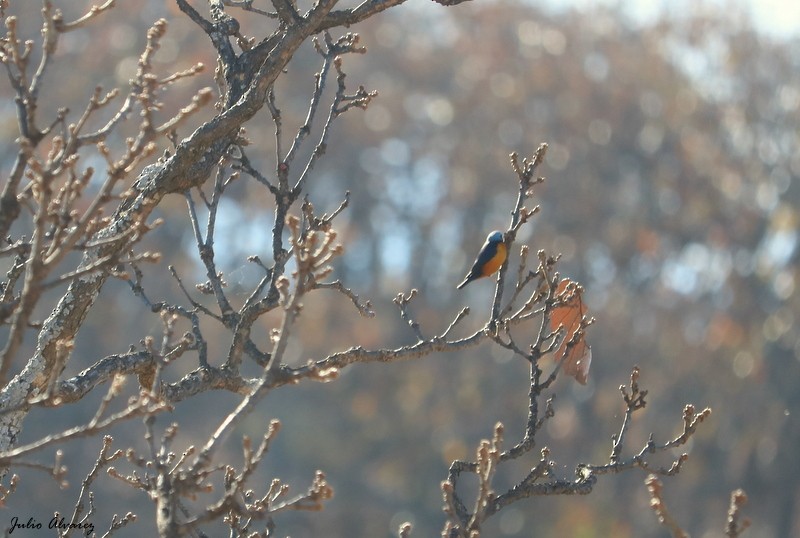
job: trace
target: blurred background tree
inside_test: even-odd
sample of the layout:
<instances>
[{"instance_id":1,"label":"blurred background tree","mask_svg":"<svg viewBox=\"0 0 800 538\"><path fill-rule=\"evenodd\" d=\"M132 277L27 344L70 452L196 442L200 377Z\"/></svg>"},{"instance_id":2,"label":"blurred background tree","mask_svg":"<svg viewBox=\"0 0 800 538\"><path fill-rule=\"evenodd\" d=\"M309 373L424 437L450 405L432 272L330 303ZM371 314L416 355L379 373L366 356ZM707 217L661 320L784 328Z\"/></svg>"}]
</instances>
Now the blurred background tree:
<instances>
[{"instance_id":1,"label":"blurred background tree","mask_svg":"<svg viewBox=\"0 0 800 538\"><path fill-rule=\"evenodd\" d=\"M753 537L800 535L800 466L797 460L800 366L797 279L800 71L797 36L774 37L755 28L746 10L717 9L709 2L642 20L628 15L632 3L551 10L533 2L470 2L454 9L414 1L364 22L357 29L369 53L348 60L348 79L380 94L364 113L345 116L308 191L314 205L330 212L349 189L352 204L336 221L347 249L335 273L375 303L376 319L361 319L345 298L309 298L287 353L297 364L347 346L403 345L411 335L390 301L399 290L420 289L415 308L418 321L435 332L465 303L480 311L490 298L490 285L454 290L487 231L504 227L517 189L506 160L512 149L526 154L542 140L550 143L540 195L542 210L518 240L562 256L561 271L585 285L585 300L597 321L591 329L594 361L587 387L561 379L554 414L539 443L559 448L559 462L605 459L622 410L616 388L634 363L641 365L651 403L631 428L631 445L641 446L654 426L674 427L676 408L689 401L716 411L694 439L680 480L666 483L665 496L673 512L693 536L720 537L730 489L742 486L748 493ZM273 416L298 426L281 431L259 473L303 478L322 467L337 493L321 514L286 514L279 531L288 536L388 536L404 521L414 522L414 536L431 536L441 527L441 482L452 459L468 458L497 419L517 439L526 407L527 366L492 346L408 363L347 369L335 384L308 384L270 394L239 429L257 438ZM43 106L85 101L86 81L108 87L125 85L135 71L146 28L161 16L171 23L155 61L168 71L214 61L214 50L172 2L123 2L100 24L66 37L50 73L60 84L44 89ZM487 536L658 536L638 472L600 481L590 497L540 497L508 508L486 525ZM245 256L271 252L272 215L253 183L239 182L219 210L217 258L233 296L243 298L260 276ZM90 311L65 377L90 366L90 359L161 330L161 323L122 281L110 281L102 292L107 308ZM150 297L179 303L183 298L173 282L155 276L171 263L188 282L205 280L181 197L174 195L159 205L165 224L147 236L144 247L164 254L158 265L143 267ZM299 51L275 89L286 125L302 124L318 59L310 44ZM211 392L174 408L186 445L204 440L213 430L205 409L230 409L239 401L235 395ZM36 473L22 473L24 487L8 500L8 513L38 513L45 522L66 495ZM32 440L51 433L56 416L67 425L97 408L101 393L71 407L33 411L23 436ZM96 516L152 510L147 500L111 482ZM253 162L268 168L274 125L266 113L247 124ZM96 440L64 445L73 490L96 456ZM211 72L181 83L164 100L173 110L211 81ZM22 30L36 38L39 5L28 1L15 6ZM0 128L6 141L17 137L14 106L7 96ZM141 431L122 425L111 432L121 445L141 439ZM12 166L15 147L0 148L3 176ZM258 17L241 17L243 35L257 35ZM76 15L87 7L68 4L59 8ZM466 318L468 331L479 329L478 320ZM276 320L266 317L262 339ZM119 533L142 533L139 524Z\"/></svg>"}]
</instances>

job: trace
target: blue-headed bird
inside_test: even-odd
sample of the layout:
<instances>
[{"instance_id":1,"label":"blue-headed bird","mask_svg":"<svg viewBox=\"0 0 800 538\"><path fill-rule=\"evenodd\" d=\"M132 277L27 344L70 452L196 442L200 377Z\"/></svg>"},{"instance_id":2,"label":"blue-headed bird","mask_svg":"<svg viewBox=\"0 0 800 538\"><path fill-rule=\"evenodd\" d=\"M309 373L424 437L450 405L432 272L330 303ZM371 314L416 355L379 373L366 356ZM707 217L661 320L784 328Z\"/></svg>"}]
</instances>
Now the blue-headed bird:
<instances>
[{"instance_id":1,"label":"blue-headed bird","mask_svg":"<svg viewBox=\"0 0 800 538\"><path fill-rule=\"evenodd\" d=\"M506 259L507 255L507 250L504 241L504 237L502 231L494 231L489 234L476 259L471 269L462 282L457 286L457 290L462 288L474 280L492 275L499 269Z\"/></svg>"}]
</instances>

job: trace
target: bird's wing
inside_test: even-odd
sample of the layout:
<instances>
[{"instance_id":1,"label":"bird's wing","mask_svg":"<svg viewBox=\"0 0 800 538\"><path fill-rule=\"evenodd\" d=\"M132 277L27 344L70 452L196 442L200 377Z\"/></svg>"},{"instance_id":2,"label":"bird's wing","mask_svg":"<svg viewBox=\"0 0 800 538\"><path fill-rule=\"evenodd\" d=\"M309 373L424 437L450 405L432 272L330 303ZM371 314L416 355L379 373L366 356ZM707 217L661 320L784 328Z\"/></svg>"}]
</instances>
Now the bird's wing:
<instances>
[{"instance_id":1,"label":"bird's wing","mask_svg":"<svg viewBox=\"0 0 800 538\"><path fill-rule=\"evenodd\" d=\"M497 254L498 243L486 243L484 246L478 256L471 270L471 274L477 277L485 276L493 271L486 272L487 265Z\"/></svg>"}]
</instances>

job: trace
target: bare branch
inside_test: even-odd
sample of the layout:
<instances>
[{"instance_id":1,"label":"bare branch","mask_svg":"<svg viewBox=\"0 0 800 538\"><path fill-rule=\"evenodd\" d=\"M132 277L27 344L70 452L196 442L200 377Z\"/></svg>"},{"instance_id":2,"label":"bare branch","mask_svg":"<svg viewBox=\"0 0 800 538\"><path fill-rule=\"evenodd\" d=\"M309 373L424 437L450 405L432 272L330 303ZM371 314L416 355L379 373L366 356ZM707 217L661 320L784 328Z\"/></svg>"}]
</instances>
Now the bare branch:
<instances>
[{"instance_id":1,"label":"bare branch","mask_svg":"<svg viewBox=\"0 0 800 538\"><path fill-rule=\"evenodd\" d=\"M418 293L418 289L412 289L407 296L401 293L397 295L393 301L398 307L400 311L401 317L412 330L420 343L426 340L422 333L420 326L411 316L408 310L409 303Z\"/></svg>"},{"instance_id":2,"label":"bare branch","mask_svg":"<svg viewBox=\"0 0 800 538\"><path fill-rule=\"evenodd\" d=\"M375 316L375 312L370 301L361 302L358 295L354 293L351 289L345 287L343 283L339 280L327 283L315 283L315 289L332 289L337 291L349 298L361 315L361 316L370 318Z\"/></svg>"},{"instance_id":3,"label":"bare branch","mask_svg":"<svg viewBox=\"0 0 800 538\"><path fill-rule=\"evenodd\" d=\"M157 400L152 400L147 394L142 394L135 402L122 411L110 415L101 420L98 414L87 424L74 427L57 434L50 435L40 440L0 453L0 466L18 465L17 459L30 453L74 438L88 436L105 430L112 425L134 417L153 414L169 409L168 405Z\"/></svg>"},{"instance_id":4,"label":"bare branch","mask_svg":"<svg viewBox=\"0 0 800 538\"><path fill-rule=\"evenodd\" d=\"M751 523L749 519L745 518L740 521L740 513L743 507L747 503L748 497L742 489L737 489L732 492L727 518L725 530L725 535L731 538L738 538L746 529L750 527Z\"/></svg>"},{"instance_id":5,"label":"bare branch","mask_svg":"<svg viewBox=\"0 0 800 538\"><path fill-rule=\"evenodd\" d=\"M86 14L71 22L64 22L62 18L59 16L55 18L55 26L58 31L64 33L85 27L90 22L105 11L110 10L115 4L116 0L108 0L103 4L98 6L96 5L92 6Z\"/></svg>"},{"instance_id":6,"label":"bare branch","mask_svg":"<svg viewBox=\"0 0 800 538\"><path fill-rule=\"evenodd\" d=\"M680 526L669 511L662 497L662 491L663 483L654 475L649 475L645 482L649 493L651 497L650 506L656 514L659 521L662 525L668 529L674 538L689 538L689 535Z\"/></svg>"}]
</instances>

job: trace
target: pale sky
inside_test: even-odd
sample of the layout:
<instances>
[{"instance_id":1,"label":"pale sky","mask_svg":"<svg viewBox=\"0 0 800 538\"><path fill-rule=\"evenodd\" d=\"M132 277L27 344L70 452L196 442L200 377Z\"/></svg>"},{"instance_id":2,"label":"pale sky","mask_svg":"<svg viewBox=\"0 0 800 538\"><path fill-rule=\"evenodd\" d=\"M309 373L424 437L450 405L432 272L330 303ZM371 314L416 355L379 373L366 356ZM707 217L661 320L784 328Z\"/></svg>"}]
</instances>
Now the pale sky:
<instances>
[{"instance_id":1,"label":"pale sky","mask_svg":"<svg viewBox=\"0 0 800 538\"><path fill-rule=\"evenodd\" d=\"M786 37L796 37L800 36L800 2L793 0L750 0L748 3L753 11L757 24L762 31Z\"/></svg>"},{"instance_id":2,"label":"pale sky","mask_svg":"<svg viewBox=\"0 0 800 538\"><path fill-rule=\"evenodd\" d=\"M753 20L757 28L766 34L778 37L800 37L800 0L664 0L555 0L566 6L586 7L594 5L613 5L618 4L623 6L623 11L635 19L652 20L661 11L666 9L673 13L678 13L683 10L701 10L704 5L728 10L732 6L745 6L753 16Z\"/></svg>"}]
</instances>

